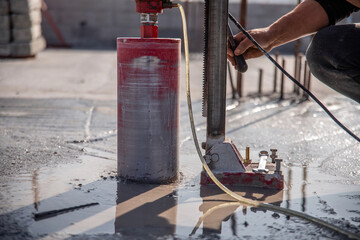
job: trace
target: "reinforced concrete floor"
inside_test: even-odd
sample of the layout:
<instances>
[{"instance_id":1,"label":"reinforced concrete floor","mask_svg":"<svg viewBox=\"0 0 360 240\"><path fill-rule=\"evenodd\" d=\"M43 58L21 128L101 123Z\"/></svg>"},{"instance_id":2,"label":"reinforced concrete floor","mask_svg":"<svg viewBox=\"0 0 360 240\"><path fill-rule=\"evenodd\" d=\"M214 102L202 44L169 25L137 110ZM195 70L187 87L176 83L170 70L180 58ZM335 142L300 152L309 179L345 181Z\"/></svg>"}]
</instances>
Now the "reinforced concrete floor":
<instances>
[{"instance_id":1,"label":"reinforced concrete floor","mask_svg":"<svg viewBox=\"0 0 360 240\"><path fill-rule=\"evenodd\" d=\"M176 183L165 185L138 184L116 180L116 51L109 51L48 49L33 59L0 59L0 239L345 239L347 237L297 218L236 203L214 186L199 186L201 165L197 156L190 130L185 93L184 64L182 68L180 115L180 178ZM248 61L249 69L244 76L244 97L239 100L233 100L228 89L226 134L236 145L244 156L246 146L251 148L251 158L256 162L259 150L278 149L279 156L284 160L282 169L285 177L285 187L283 191L264 190L253 188L232 188L236 192L245 197L306 213L340 227L360 236L360 145L341 129L312 101L303 101L300 96L292 93L293 85L288 79L285 83L286 91L285 99L280 102L278 93L272 93L273 79L273 66L264 58ZM360 105L336 93L312 78L312 90L345 125L360 136ZM199 141L205 141L206 121L201 115L202 60L201 55L191 55L192 98ZM100 204L57 214L48 214L35 219L34 214L81 205L91 203ZM263 96L256 95L259 67L264 69ZM286 56L288 69L292 72L293 56Z\"/></svg>"}]
</instances>

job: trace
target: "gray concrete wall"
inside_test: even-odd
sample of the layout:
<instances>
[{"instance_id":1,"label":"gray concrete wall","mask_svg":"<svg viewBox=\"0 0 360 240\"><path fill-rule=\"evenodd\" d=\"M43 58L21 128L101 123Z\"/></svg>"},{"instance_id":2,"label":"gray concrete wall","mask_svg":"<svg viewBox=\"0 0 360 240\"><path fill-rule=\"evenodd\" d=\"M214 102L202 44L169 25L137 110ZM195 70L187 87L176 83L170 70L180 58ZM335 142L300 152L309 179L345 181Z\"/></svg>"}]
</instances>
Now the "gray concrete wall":
<instances>
[{"instance_id":1,"label":"gray concrete wall","mask_svg":"<svg viewBox=\"0 0 360 240\"><path fill-rule=\"evenodd\" d=\"M116 37L138 37L140 34L140 24L139 15L135 11L135 0L130 0L46 0L50 12L67 42L73 47L84 48L116 48ZM293 4L282 5L276 4L273 5L256 3L248 5L247 28L265 27L273 22L281 16L294 8ZM188 27L190 42L189 44L192 51L202 51L203 35L203 1L196 1L188 2L184 1L183 5L187 14ZM159 37L181 37L182 33L181 18L178 9L169 9L159 16ZM59 42L49 24L45 19L43 22L43 29L44 35L49 45L58 44ZM238 18L240 7L240 0L236 3L230 3L229 9L234 16ZM292 51L293 45L289 44L279 50ZM305 49L309 40L302 40L302 50ZM360 22L360 14L357 14L353 20Z\"/></svg>"}]
</instances>

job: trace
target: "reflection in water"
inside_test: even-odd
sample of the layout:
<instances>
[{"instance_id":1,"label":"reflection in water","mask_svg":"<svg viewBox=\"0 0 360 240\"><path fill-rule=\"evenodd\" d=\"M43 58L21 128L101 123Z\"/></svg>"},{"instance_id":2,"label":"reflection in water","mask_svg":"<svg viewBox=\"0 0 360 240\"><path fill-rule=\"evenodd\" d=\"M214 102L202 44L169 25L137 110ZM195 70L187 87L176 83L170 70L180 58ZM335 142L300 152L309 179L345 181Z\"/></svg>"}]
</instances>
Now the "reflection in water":
<instances>
[{"instance_id":1,"label":"reflection in water","mask_svg":"<svg viewBox=\"0 0 360 240\"><path fill-rule=\"evenodd\" d=\"M38 169L34 171L32 177L32 188L34 195L34 200L33 202L35 210L38 211L38 206L40 205L39 198L39 192L38 175L38 171L39 171Z\"/></svg>"},{"instance_id":2,"label":"reflection in water","mask_svg":"<svg viewBox=\"0 0 360 240\"><path fill-rule=\"evenodd\" d=\"M115 228L115 232L130 236L146 236L150 234L157 236L174 235L176 228L177 202L177 193L171 185L154 185L134 183L128 183L118 182L117 187L117 191Z\"/></svg>"},{"instance_id":3,"label":"reflection in water","mask_svg":"<svg viewBox=\"0 0 360 240\"><path fill-rule=\"evenodd\" d=\"M203 200L202 206L200 204L199 210L203 212L203 214L198 221L191 234L190 235L195 234L202 222L203 226L203 235L211 235L212 238L218 238L222 231L222 223L230 220L231 229L233 236L237 236L237 231L238 221L235 214L236 210L242 205L242 212L244 217L247 213L247 206L238 202L214 186L215 188L208 186L200 188L200 194ZM239 187L231 189L241 196L257 201L269 203L280 206L283 200L283 191L270 189L252 188ZM253 207L249 209L254 212L263 211L262 209L254 208ZM245 224L247 224L245 220Z\"/></svg>"},{"instance_id":4,"label":"reflection in water","mask_svg":"<svg viewBox=\"0 0 360 240\"><path fill-rule=\"evenodd\" d=\"M306 192L307 176L307 167L305 164L303 167L303 176L302 193L302 212L305 212L306 210Z\"/></svg>"},{"instance_id":5,"label":"reflection in water","mask_svg":"<svg viewBox=\"0 0 360 240\"><path fill-rule=\"evenodd\" d=\"M247 207L245 206L243 206L243 210L242 210L244 217L247 213Z\"/></svg>"},{"instance_id":6,"label":"reflection in water","mask_svg":"<svg viewBox=\"0 0 360 240\"><path fill-rule=\"evenodd\" d=\"M232 214L231 217L231 226L232 232L234 236L237 236L237 219L235 214Z\"/></svg>"},{"instance_id":7,"label":"reflection in water","mask_svg":"<svg viewBox=\"0 0 360 240\"><path fill-rule=\"evenodd\" d=\"M286 208L288 208L289 210L290 206L290 202L291 198L290 193L292 186L292 170L290 167L288 170L287 190L287 193Z\"/></svg>"},{"instance_id":8,"label":"reflection in water","mask_svg":"<svg viewBox=\"0 0 360 240\"><path fill-rule=\"evenodd\" d=\"M221 228L223 220L224 222L228 221L229 217L233 214L240 205L240 204L236 202L232 203L225 203L219 205L219 202L203 202L199 209L201 211L207 216L203 218L203 235L220 234L221 232ZM210 211L210 213L206 214L210 209L214 209L214 211Z\"/></svg>"},{"instance_id":9,"label":"reflection in water","mask_svg":"<svg viewBox=\"0 0 360 240\"><path fill-rule=\"evenodd\" d=\"M288 185L287 183L288 188L287 189L287 193L286 208L290 209L290 204L291 198L290 193L292 186L292 170L290 167L288 170L288 179L287 181ZM288 219L290 219L290 216L288 215L285 217Z\"/></svg>"}]
</instances>

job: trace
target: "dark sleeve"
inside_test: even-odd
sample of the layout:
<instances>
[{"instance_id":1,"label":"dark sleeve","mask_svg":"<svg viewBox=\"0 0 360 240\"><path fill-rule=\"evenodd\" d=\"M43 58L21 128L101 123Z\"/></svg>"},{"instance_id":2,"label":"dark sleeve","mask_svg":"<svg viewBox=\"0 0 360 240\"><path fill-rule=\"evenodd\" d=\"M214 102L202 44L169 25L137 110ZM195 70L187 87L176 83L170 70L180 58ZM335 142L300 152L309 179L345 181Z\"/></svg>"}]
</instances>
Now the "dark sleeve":
<instances>
[{"instance_id":1,"label":"dark sleeve","mask_svg":"<svg viewBox=\"0 0 360 240\"><path fill-rule=\"evenodd\" d=\"M333 25L337 22L347 17L352 13L359 10L360 9L345 0L315 0L323 7L327 14L329 19L329 25Z\"/></svg>"}]
</instances>

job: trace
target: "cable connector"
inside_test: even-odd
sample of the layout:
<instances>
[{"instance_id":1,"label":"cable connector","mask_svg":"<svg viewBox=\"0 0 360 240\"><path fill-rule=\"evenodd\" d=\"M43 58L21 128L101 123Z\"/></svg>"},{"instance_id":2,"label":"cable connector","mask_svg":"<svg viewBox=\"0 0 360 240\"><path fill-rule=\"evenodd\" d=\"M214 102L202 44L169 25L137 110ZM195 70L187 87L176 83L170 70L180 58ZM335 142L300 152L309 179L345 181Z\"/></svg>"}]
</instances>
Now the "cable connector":
<instances>
[{"instance_id":1,"label":"cable connector","mask_svg":"<svg viewBox=\"0 0 360 240\"><path fill-rule=\"evenodd\" d=\"M162 6L165 10L165 8L170 8L177 7L177 4L173 3L169 0L163 0L162 2Z\"/></svg>"}]
</instances>

